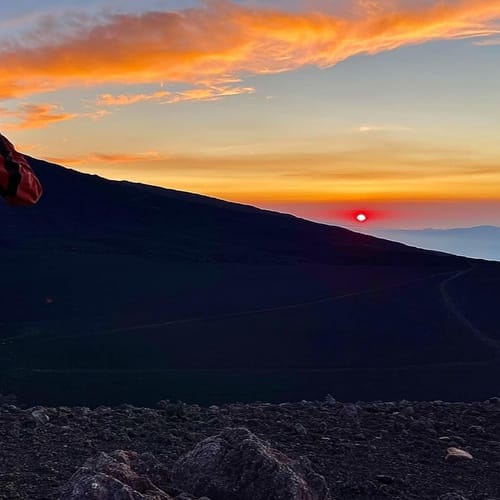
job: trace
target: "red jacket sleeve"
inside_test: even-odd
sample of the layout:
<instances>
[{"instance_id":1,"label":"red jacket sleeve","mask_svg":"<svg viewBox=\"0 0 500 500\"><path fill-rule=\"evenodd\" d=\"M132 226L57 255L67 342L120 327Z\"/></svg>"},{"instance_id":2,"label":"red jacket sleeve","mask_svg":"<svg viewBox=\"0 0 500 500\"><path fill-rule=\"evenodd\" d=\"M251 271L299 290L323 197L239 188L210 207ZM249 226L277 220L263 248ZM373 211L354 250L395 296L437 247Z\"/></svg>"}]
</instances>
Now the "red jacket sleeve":
<instances>
[{"instance_id":1,"label":"red jacket sleeve","mask_svg":"<svg viewBox=\"0 0 500 500\"><path fill-rule=\"evenodd\" d=\"M14 205L31 205L37 203L42 194L42 188L38 179L23 155L16 151L14 147L7 138L0 134L0 195L4 197L9 204Z\"/></svg>"}]
</instances>

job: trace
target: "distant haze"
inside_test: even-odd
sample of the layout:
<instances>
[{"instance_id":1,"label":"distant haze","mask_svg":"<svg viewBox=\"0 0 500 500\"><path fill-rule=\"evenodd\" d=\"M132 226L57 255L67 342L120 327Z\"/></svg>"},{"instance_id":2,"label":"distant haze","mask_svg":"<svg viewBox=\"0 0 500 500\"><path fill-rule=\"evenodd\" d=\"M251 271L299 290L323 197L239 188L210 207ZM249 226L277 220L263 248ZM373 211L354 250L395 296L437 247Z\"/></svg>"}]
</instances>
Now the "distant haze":
<instances>
[{"instance_id":1,"label":"distant haze","mask_svg":"<svg viewBox=\"0 0 500 500\"><path fill-rule=\"evenodd\" d=\"M403 243L421 248L428 249L437 250L458 255L483 259L500 261L500 227L488 226L481 226L477 227L449 229L445 230L434 229L414 230L397 230L387 229L373 230L365 229L359 232Z\"/></svg>"}]
</instances>

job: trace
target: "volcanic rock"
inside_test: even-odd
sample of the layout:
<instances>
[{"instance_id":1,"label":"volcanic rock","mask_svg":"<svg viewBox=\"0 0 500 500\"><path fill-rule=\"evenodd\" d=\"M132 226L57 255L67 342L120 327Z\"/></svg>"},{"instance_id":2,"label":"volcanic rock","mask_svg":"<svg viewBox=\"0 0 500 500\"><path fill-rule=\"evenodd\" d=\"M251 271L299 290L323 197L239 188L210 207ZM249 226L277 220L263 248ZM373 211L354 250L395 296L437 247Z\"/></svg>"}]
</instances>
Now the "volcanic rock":
<instances>
[{"instance_id":1,"label":"volcanic rock","mask_svg":"<svg viewBox=\"0 0 500 500\"><path fill-rule=\"evenodd\" d=\"M154 485L146 474L162 467L151 454L139 454L132 452L116 451L110 454L101 453L95 458L89 459L73 476L61 495L61 500L171 500L171 497Z\"/></svg>"},{"instance_id":2,"label":"volcanic rock","mask_svg":"<svg viewBox=\"0 0 500 500\"><path fill-rule=\"evenodd\" d=\"M313 471L308 460L293 461L283 454L273 449L245 428L230 428L213 437L207 439L198 444L193 450L182 457L175 464L172 472L173 480L176 485L197 495L206 495L215 500L330 500L330 494L324 478Z\"/></svg>"}]
</instances>

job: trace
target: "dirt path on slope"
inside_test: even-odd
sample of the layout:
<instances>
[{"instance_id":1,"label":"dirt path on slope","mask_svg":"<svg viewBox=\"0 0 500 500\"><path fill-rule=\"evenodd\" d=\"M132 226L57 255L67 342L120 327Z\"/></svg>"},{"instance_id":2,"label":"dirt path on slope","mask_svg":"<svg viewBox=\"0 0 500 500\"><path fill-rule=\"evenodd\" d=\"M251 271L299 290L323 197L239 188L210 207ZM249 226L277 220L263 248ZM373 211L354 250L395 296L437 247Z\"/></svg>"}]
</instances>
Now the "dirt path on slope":
<instances>
[{"instance_id":1,"label":"dirt path on slope","mask_svg":"<svg viewBox=\"0 0 500 500\"><path fill-rule=\"evenodd\" d=\"M477 268L477 264L465 270L460 271L442 281L439 286L439 290L446 307L453 316L466 328L471 332L474 338L485 345L494 352L495 356L494 360L496 361L500 360L500 342L487 336L486 334L467 318L458 305L451 297L446 287L452 282L470 273Z\"/></svg>"}]
</instances>

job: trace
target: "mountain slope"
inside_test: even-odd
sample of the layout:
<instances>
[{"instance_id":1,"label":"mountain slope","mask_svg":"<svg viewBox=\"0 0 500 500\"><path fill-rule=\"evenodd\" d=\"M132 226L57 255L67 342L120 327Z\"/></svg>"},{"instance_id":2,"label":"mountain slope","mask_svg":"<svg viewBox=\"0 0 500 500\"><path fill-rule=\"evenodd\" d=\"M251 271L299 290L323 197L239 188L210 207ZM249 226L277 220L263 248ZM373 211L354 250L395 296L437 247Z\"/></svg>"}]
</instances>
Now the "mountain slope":
<instances>
[{"instance_id":1,"label":"mountain slope","mask_svg":"<svg viewBox=\"0 0 500 500\"><path fill-rule=\"evenodd\" d=\"M500 277L500 266L417 249L285 215L196 195L125 182L115 182L30 159L45 188L45 195L40 204L29 209L0 208L1 235L0 267L8 292L3 295L0 358L2 369L0 387L45 404L119 402L150 402L166 396L210 402L232 399L277 399L312 398L325 391L349 398L393 399L415 397L447 399L457 394L453 380L466 372L471 381L461 399L489 392L498 351L465 317L489 317L487 337L495 336L496 307L490 303L478 305L467 290L480 289L485 277Z\"/></svg>"},{"instance_id":2,"label":"mountain slope","mask_svg":"<svg viewBox=\"0 0 500 500\"><path fill-rule=\"evenodd\" d=\"M416 258L419 264L442 264L443 259L431 253L368 237L343 229L317 224L290 216L202 196L127 182L116 182L66 169L31 158L30 162L44 185L45 195L35 209L24 210L3 208L0 214L4 243L29 242L30 247L40 242L43 248L48 237L60 245L77 243L85 250L118 254L151 255L181 261L268 262L365 263L368 258L371 264L395 262L412 263Z\"/></svg>"}]
</instances>

